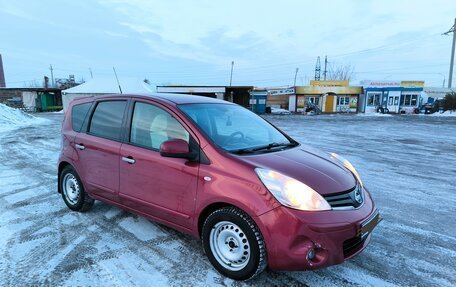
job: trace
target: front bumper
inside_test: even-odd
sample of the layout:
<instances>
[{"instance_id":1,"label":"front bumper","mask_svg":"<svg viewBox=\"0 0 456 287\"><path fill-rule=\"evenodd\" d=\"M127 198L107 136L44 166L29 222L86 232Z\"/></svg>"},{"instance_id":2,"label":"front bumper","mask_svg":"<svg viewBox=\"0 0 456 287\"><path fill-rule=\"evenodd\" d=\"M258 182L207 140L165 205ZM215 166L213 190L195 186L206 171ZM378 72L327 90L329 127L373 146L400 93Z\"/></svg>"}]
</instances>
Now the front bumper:
<instances>
[{"instance_id":1,"label":"front bumper","mask_svg":"<svg viewBox=\"0 0 456 287\"><path fill-rule=\"evenodd\" d=\"M273 270L308 270L321 268L341 263L361 252L369 243L372 229L382 220L376 209L368 192L365 192L365 202L359 209L351 210L338 210L311 212L295 210L281 206L274 209L258 217L260 227L267 247L269 267ZM315 255L309 257L309 250L313 250Z\"/></svg>"}]
</instances>

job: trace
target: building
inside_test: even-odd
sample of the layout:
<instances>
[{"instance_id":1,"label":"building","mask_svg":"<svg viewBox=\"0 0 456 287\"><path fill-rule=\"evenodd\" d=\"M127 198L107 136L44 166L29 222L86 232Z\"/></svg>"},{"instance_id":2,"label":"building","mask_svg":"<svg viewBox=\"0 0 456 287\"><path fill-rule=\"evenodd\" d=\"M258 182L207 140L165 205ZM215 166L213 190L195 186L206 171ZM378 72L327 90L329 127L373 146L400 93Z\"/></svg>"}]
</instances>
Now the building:
<instances>
[{"instance_id":1,"label":"building","mask_svg":"<svg viewBox=\"0 0 456 287\"><path fill-rule=\"evenodd\" d=\"M294 106L292 100L290 103L290 98L295 96L295 87L285 87L281 88L267 88L267 93L266 104L268 107L279 108L287 110L294 111Z\"/></svg>"},{"instance_id":2,"label":"building","mask_svg":"<svg viewBox=\"0 0 456 287\"><path fill-rule=\"evenodd\" d=\"M456 89L446 88L428 87L424 87L422 94L423 104L429 103L429 104L434 102L435 100L439 100L444 98L447 94L454 93L456 92Z\"/></svg>"},{"instance_id":3,"label":"building","mask_svg":"<svg viewBox=\"0 0 456 287\"><path fill-rule=\"evenodd\" d=\"M247 108L251 107L250 106L250 92L255 87L251 86L196 86L174 85L164 85L160 86L157 86L157 93L170 93L187 94L203 96L221 99L238 104Z\"/></svg>"},{"instance_id":4,"label":"building","mask_svg":"<svg viewBox=\"0 0 456 287\"><path fill-rule=\"evenodd\" d=\"M364 93L361 98L361 111L368 113L383 112L385 111L391 113L409 113L418 112L417 108L421 105L423 100L422 95L424 85L424 81L362 81L361 83L364 89Z\"/></svg>"},{"instance_id":5,"label":"building","mask_svg":"<svg viewBox=\"0 0 456 287\"><path fill-rule=\"evenodd\" d=\"M75 98L83 97L107 95L112 94L122 94L120 93L128 94L149 93L153 92L153 87L141 80L136 79L132 78L120 78L118 83L115 77L108 77L106 78L94 78L84 83L79 85L62 91L62 96L63 108L65 111L70 102Z\"/></svg>"},{"instance_id":6,"label":"building","mask_svg":"<svg viewBox=\"0 0 456 287\"><path fill-rule=\"evenodd\" d=\"M305 112L311 108L316 108L325 113L358 113L358 104L360 95L363 94L363 88L360 86L350 86L348 81L326 80L328 81L310 81L310 86L299 86L295 87L295 95L291 95L289 98L289 110L295 112Z\"/></svg>"},{"instance_id":7,"label":"building","mask_svg":"<svg viewBox=\"0 0 456 287\"><path fill-rule=\"evenodd\" d=\"M62 110L62 97L61 90L57 88L0 88L0 102L12 107L17 108L22 108L28 111L35 112L39 112Z\"/></svg>"},{"instance_id":8,"label":"building","mask_svg":"<svg viewBox=\"0 0 456 287\"><path fill-rule=\"evenodd\" d=\"M255 88L250 91L250 94L249 109L254 112L258 114L261 114L266 113L266 105L268 94L268 90L264 88Z\"/></svg>"}]
</instances>

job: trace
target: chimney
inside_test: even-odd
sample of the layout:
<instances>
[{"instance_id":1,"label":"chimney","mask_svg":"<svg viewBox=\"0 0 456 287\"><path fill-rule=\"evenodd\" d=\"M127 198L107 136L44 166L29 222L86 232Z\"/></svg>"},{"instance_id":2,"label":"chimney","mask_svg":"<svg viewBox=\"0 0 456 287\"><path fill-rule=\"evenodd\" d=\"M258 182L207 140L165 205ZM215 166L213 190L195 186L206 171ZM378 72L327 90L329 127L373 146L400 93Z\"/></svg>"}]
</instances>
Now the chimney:
<instances>
[{"instance_id":1,"label":"chimney","mask_svg":"<svg viewBox=\"0 0 456 287\"><path fill-rule=\"evenodd\" d=\"M49 88L49 77L45 76L44 77L44 88L47 89Z\"/></svg>"},{"instance_id":2,"label":"chimney","mask_svg":"<svg viewBox=\"0 0 456 287\"><path fill-rule=\"evenodd\" d=\"M0 88L5 87L6 87L6 84L5 80L3 66L1 53L0 56Z\"/></svg>"}]
</instances>

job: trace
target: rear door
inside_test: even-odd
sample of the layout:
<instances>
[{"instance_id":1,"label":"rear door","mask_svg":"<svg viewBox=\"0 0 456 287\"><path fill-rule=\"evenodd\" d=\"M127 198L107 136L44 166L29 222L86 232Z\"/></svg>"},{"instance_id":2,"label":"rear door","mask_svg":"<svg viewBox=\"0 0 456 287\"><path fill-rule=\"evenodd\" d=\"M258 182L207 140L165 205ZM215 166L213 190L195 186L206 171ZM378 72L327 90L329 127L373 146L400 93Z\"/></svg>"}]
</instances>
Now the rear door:
<instances>
[{"instance_id":1,"label":"rear door","mask_svg":"<svg viewBox=\"0 0 456 287\"><path fill-rule=\"evenodd\" d=\"M121 144L121 134L124 115L127 104L127 100L107 100L97 102L89 121L86 133L79 133L76 137L74 142L79 170L80 175L85 184L85 187L89 192L111 200L117 201L119 188L119 155Z\"/></svg>"},{"instance_id":2,"label":"rear door","mask_svg":"<svg viewBox=\"0 0 456 287\"><path fill-rule=\"evenodd\" d=\"M121 146L120 177L120 190L119 195L122 203L146 214L189 229L191 228L196 197L199 163L177 158L162 157L158 151L161 143L170 139L182 139L197 146L196 137L192 136L179 118L170 111L154 103L138 101L134 105L129 121L131 122L127 142Z\"/></svg>"}]
</instances>

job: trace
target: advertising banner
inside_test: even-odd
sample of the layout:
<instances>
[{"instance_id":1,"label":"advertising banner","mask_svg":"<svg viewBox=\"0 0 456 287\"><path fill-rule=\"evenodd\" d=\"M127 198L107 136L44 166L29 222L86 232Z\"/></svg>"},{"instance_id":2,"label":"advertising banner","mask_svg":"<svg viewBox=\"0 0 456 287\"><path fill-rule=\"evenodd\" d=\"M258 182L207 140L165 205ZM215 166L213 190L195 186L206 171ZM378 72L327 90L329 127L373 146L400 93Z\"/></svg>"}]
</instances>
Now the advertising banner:
<instances>
[{"instance_id":1,"label":"advertising banner","mask_svg":"<svg viewBox=\"0 0 456 287\"><path fill-rule=\"evenodd\" d=\"M324 81L318 80L320 81L315 80L311 80L310 83L311 86L349 86L349 81L347 80L322 80Z\"/></svg>"},{"instance_id":2,"label":"advertising banner","mask_svg":"<svg viewBox=\"0 0 456 287\"><path fill-rule=\"evenodd\" d=\"M358 94L358 95L363 93L363 91L362 87L352 86L298 86L300 87L296 87L296 94L317 95L321 95L326 93L345 94Z\"/></svg>"},{"instance_id":3,"label":"advertising banner","mask_svg":"<svg viewBox=\"0 0 456 287\"><path fill-rule=\"evenodd\" d=\"M423 88L424 86L424 81L401 81L401 87L408 88Z\"/></svg>"},{"instance_id":4,"label":"advertising banner","mask_svg":"<svg viewBox=\"0 0 456 287\"><path fill-rule=\"evenodd\" d=\"M358 103L358 96L351 96L350 99L349 107L351 108L355 108L356 110Z\"/></svg>"}]
</instances>

